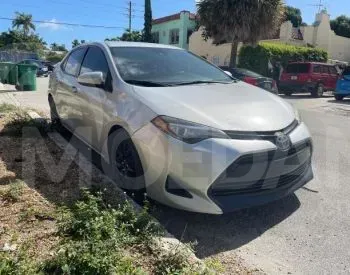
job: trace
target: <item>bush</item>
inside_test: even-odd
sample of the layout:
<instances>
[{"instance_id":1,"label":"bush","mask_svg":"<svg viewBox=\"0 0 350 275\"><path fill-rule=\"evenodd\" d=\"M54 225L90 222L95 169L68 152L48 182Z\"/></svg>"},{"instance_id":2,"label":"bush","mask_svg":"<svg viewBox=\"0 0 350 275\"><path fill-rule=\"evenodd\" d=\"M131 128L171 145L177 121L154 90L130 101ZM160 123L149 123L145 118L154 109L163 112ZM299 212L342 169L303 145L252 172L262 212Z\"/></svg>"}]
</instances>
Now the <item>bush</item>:
<instances>
[{"instance_id":1,"label":"bush","mask_svg":"<svg viewBox=\"0 0 350 275\"><path fill-rule=\"evenodd\" d=\"M279 43L265 42L261 42L257 47L249 46L243 46L240 51L239 58L239 67L245 68L256 72L261 74L265 76L272 76L269 72L268 66L269 60L273 65L277 63L275 62L280 62L284 68L289 62L307 61L324 62L328 61L328 53L321 49L317 48L303 47L290 45Z\"/></svg>"}]
</instances>

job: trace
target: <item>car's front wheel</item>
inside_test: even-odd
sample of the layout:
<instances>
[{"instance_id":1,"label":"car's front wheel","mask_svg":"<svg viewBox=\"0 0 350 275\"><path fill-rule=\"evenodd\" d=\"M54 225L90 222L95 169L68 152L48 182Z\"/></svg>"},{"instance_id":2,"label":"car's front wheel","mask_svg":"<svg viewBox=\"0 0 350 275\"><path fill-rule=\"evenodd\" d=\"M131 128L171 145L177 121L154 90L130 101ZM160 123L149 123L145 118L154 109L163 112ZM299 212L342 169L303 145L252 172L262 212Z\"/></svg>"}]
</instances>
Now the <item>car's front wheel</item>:
<instances>
[{"instance_id":1,"label":"car's front wheel","mask_svg":"<svg viewBox=\"0 0 350 275\"><path fill-rule=\"evenodd\" d=\"M133 193L139 197L144 194L145 188L145 184L143 167L137 151L130 137L127 132L123 129L118 129L112 133L109 137L109 144L110 172L111 176L118 186L129 191Z\"/></svg>"},{"instance_id":2,"label":"car's front wheel","mask_svg":"<svg viewBox=\"0 0 350 275\"><path fill-rule=\"evenodd\" d=\"M335 95L334 98L335 96L335 100L340 101L342 101L344 97L341 95Z\"/></svg>"}]
</instances>

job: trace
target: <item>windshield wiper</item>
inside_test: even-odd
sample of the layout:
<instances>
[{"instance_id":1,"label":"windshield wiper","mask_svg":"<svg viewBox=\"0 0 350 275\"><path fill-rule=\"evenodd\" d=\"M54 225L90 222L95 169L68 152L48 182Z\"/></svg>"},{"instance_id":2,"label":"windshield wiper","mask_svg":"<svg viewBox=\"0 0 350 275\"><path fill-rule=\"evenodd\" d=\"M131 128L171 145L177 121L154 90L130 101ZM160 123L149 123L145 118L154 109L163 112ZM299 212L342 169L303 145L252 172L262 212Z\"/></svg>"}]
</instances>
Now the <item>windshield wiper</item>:
<instances>
[{"instance_id":1,"label":"windshield wiper","mask_svg":"<svg viewBox=\"0 0 350 275\"><path fill-rule=\"evenodd\" d=\"M155 82L151 81L141 80L128 79L123 81L127 82L126 83L134 85L138 85L148 87L162 87L171 86L165 83Z\"/></svg>"},{"instance_id":2,"label":"windshield wiper","mask_svg":"<svg viewBox=\"0 0 350 275\"><path fill-rule=\"evenodd\" d=\"M235 80L229 81L231 82L223 81L217 81L203 80L200 80L196 81L185 82L177 83L173 83L172 86L180 86L200 84L212 84L216 83L221 84L230 84L236 82Z\"/></svg>"}]
</instances>

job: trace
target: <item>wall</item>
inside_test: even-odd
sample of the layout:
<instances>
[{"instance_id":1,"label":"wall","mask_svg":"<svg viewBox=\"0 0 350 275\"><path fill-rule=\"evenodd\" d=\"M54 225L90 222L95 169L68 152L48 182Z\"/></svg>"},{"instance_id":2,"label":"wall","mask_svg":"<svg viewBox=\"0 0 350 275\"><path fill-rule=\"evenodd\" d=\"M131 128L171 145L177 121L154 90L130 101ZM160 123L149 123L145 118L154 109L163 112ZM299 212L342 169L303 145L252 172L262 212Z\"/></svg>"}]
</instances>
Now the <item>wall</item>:
<instances>
[{"instance_id":1,"label":"wall","mask_svg":"<svg viewBox=\"0 0 350 275\"><path fill-rule=\"evenodd\" d=\"M330 29L330 18L328 14L323 12L316 16L315 24L312 26L301 27L300 30L303 35L303 40L293 39L293 33L294 30L291 22L286 22L282 24L280 32L280 39L274 40L265 40L268 41L276 41L298 46L306 46L309 44L323 49L329 52L329 59L346 62L350 62L350 39L338 36ZM218 46L213 45L211 39L205 42L201 34L203 33L201 29L191 35L190 40L189 50L198 55L205 57L214 64L223 66L229 64L230 49L231 49L230 44L225 44Z\"/></svg>"},{"instance_id":2,"label":"wall","mask_svg":"<svg viewBox=\"0 0 350 275\"><path fill-rule=\"evenodd\" d=\"M153 25L152 28L152 33L155 32L159 32L159 43L162 44L170 44L170 36L169 38L170 32L170 30L175 29L179 29L179 43L177 44L171 44L172 45L180 47L186 49L188 49L187 37L187 30L189 29L194 30L196 25L195 21L194 20L190 20L189 16L189 12L185 11L180 13L180 19Z\"/></svg>"}]
</instances>

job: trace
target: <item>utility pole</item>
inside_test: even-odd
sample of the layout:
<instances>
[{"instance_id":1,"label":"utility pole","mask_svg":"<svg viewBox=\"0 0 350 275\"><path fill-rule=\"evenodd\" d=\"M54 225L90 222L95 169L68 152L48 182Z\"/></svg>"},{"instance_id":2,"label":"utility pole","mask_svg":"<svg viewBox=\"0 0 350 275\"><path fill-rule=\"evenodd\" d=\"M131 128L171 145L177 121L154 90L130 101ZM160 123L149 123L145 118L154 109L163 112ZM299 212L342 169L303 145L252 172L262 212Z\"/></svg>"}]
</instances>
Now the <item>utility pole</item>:
<instances>
[{"instance_id":1,"label":"utility pole","mask_svg":"<svg viewBox=\"0 0 350 275\"><path fill-rule=\"evenodd\" d=\"M133 2L129 1L129 6L128 10L129 14L129 31L131 34L132 20L131 22L132 18L131 20L132 16L132 3Z\"/></svg>"}]
</instances>

